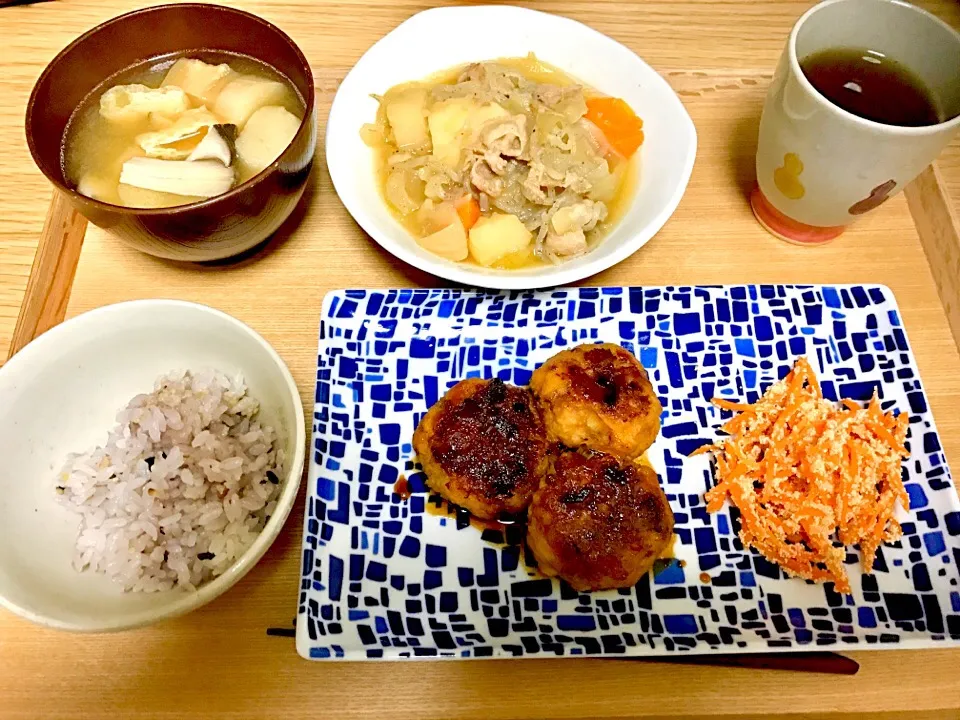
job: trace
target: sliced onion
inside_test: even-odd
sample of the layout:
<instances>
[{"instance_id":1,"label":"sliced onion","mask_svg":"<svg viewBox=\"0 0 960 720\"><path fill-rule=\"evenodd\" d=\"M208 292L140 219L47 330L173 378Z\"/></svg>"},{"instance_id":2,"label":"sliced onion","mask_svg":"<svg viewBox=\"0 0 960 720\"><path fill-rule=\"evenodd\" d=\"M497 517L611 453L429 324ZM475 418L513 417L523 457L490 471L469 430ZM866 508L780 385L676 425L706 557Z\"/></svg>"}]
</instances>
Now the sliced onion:
<instances>
[{"instance_id":1,"label":"sliced onion","mask_svg":"<svg viewBox=\"0 0 960 720\"><path fill-rule=\"evenodd\" d=\"M423 202L423 183L409 173L399 170L394 170L388 176L385 187L385 193L388 201L402 214L408 214L417 210Z\"/></svg>"},{"instance_id":2,"label":"sliced onion","mask_svg":"<svg viewBox=\"0 0 960 720\"><path fill-rule=\"evenodd\" d=\"M360 130L360 136L364 143L369 147L375 148L384 144L385 138L379 125L370 123L365 123Z\"/></svg>"},{"instance_id":3,"label":"sliced onion","mask_svg":"<svg viewBox=\"0 0 960 720\"><path fill-rule=\"evenodd\" d=\"M394 167L411 159L412 155L408 152L396 152L387 158L387 165L390 167Z\"/></svg>"},{"instance_id":4,"label":"sliced onion","mask_svg":"<svg viewBox=\"0 0 960 720\"><path fill-rule=\"evenodd\" d=\"M591 189L587 194L588 198L595 201L610 202L613 200L621 186L624 178L624 166L621 164L608 174L601 176L599 175L590 179L592 185Z\"/></svg>"}]
</instances>

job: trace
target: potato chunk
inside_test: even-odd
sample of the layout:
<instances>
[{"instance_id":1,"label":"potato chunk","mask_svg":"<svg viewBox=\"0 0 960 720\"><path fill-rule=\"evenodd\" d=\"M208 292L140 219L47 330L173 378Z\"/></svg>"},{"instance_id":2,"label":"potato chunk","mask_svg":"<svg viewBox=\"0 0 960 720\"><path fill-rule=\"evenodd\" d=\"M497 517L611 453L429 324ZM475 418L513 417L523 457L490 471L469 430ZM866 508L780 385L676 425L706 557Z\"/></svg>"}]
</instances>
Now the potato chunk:
<instances>
[{"instance_id":1,"label":"potato chunk","mask_svg":"<svg viewBox=\"0 0 960 720\"><path fill-rule=\"evenodd\" d=\"M238 158L245 168L254 174L261 171L277 159L292 141L299 129L301 120L281 106L268 106L259 109L251 115L236 141L236 150Z\"/></svg>"},{"instance_id":2,"label":"potato chunk","mask_svg":"<svg viewBox=\"0 0 960 720\"><path fill-rule=\"evenodd\" d=\"M249 75L241 75L228 82L218 95L213 110L224 122L234 124L242 129L253 114L262 107L282 105L288 97L289 90L283 83Z\"/></svg>"},{"instance_id":3,"label":"potato chunk","mask_svg":"<svg viewBox=\"0 0 960 720\"><path fill-rule=\"evenodd\" d=\"M523 250L532 242L532 234L515 215L503 214L496 214L480 218L469 232L469 253L480 265L489 267L505 256Z\"/></svg>"},{"instance_id":4,"label":"potato chunk","mask_svg":"<svg viewBox=\"0 0 960 720\"><path fill-rule=\"evenodd\" d=\"M468 120L468 125L472 134L471 140L475 138L486 123L492 120L509 117L509 114L503 107L496 103L491 102L473 109Z\"/></svg>"},{"instance_id":5,"label":"potato chunk","mask_svg":"<svg viewBox=\"0 0 960 720\"><path fill-rule=\"evenodd\" d=\"M505 109L496 103L488 103L481 106L468 98L455 98L436 105L429 115L428 124L433 145L434 158L452 168L459 166L463 148L470 143L475 141L480 131L487 122L510 115Z\"/></svg>"},{"instance_id":6,"label":"potato chunk","mask_svg":"<svg viewBox=\"0 0 960 720\"><path fill-rule=\"evenodd\" d=\"M425 237L417 239L418 244L425 249L444 258L455 261L461 261L466 259L468 255L468 240L467 235L460 221L456 220L444 228Z\"/></svg>"},{"instance_id":7,"label":"potato chunk","mask_svg":"<svg viewBox=\"0 0 960 720\"><path fill-rule=\"evenodd\" d=\"M385 112L393 133L398 149L405 150L427 146L429 140L425 110L427 95L427 89L420 87L411 87L389 94L385 99Z\"/></svg>"},{"instance_id":8,"label":"potato chunk","mask_svg":"<svg viewBox=\"0 0 960 720\"><path fill-rule=\"evenodd\" d=\"M459 165L461 154L461 135L475 104L465 99L459 98L445 101L436 105L429 115L428 122L433 148L433 154L436 159L449 167L454 168Z\"/></svg>"}]
</instances>

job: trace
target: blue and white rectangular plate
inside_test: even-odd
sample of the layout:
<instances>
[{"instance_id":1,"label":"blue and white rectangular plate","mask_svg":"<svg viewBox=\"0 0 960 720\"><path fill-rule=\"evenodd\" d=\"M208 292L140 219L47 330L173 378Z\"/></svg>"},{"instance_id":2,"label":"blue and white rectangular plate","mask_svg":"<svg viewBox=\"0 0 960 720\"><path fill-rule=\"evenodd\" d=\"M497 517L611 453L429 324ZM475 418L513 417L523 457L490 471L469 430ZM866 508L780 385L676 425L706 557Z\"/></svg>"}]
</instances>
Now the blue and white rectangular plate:
<instances>
[{"instance_id":1,"label":"blue and white rectangular plate","mask_svg":"<svg viewBox=\"0 0 960 720\"><path fill-rule=\"evenodd\" d=\"M503 294L448 289L333 292L325 297L321 319L312 461L308 485L297 632L297 651L307 658L491 657L753 652L837 648L926 647L960 642L960 506L892 293L881 286L768 286L585 288ZM662 432L648 455L661 479L676 518L675 561L629 590L581 593L527 569L520 539L489 533L434 511L410 443L420 417L450 386L467 377L494 377L523 386L539 364L563 347L591 341L618 342L641 358L663 403ZM902 515L904 539L879 551L873 575L863 576L856 552L846 558L854 595L841 597L831 587L792 578L738 542L728 510L707 515L702 493L713 484L708 457L686 455L716 437L721 414L708 401L717 395L754 401L767 385L786 374L800 355L809 356L827 396L867 400L877 387L885 407L910 413L909 457L903 470L912 510ZM400 476L406 476L413 496L403 500L393 489Z\"/></svg>"}]
</instances>

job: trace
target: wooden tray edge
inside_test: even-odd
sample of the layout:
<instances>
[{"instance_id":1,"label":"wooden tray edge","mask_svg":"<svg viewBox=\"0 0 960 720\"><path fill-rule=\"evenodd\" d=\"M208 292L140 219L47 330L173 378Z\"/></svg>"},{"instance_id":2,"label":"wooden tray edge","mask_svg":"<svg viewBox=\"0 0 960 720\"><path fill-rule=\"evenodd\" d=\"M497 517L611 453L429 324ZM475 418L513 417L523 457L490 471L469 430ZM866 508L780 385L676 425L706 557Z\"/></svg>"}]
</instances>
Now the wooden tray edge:
<instances>
[{"instance_id":1,"label":"wooden tray edge","mask_svg":"<svg viewBox=\"0 0 960 720\"><path fill-rule=\"evenodd\" d=\"M905 188L904 192L944 310L956 344L960 351L960 222L957 217L937 166L930 165L912 182Z\"/></svg>"},{"instance_id":2,"label":"wooden tray edge","mask_svg":"<svg viewBox=\"0 0 960 720\"><path fill-rule=\"evenodd\" d=\"M15 354L32 340L64 319L87 227L87 220L76 211L67 199L59 191L54 191L42 230L12 339L9 347L8 358Z\"/></svg>"}]
</instances>

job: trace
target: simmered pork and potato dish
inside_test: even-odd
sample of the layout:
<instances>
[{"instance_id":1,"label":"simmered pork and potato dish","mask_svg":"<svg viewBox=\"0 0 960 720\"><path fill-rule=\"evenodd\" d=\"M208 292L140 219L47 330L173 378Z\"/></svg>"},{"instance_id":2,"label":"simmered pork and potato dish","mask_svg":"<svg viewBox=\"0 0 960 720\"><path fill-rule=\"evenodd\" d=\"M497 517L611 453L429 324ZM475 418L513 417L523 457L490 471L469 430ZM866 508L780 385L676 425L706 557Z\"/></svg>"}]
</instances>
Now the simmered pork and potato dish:
<instances>
[{"instance_id":1,"label":"simmered pork and potato dish","mask_svg":"<svg viewBox=\"0 0 960 720\"><path fill-rule=\"evenodd\" d=\"M452 261L471 261L485 267L516 268L544 262L560 262L587 253L610 228L626 198L633 158L643 140L642 121L623 100L603 96L533 57L482 62L451 70L429 80L396 85L380 97L376 122L362 127L363 140L377 151L377 166L386 201L423 248Z\"/></svg>"}]
</instances>

